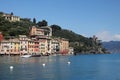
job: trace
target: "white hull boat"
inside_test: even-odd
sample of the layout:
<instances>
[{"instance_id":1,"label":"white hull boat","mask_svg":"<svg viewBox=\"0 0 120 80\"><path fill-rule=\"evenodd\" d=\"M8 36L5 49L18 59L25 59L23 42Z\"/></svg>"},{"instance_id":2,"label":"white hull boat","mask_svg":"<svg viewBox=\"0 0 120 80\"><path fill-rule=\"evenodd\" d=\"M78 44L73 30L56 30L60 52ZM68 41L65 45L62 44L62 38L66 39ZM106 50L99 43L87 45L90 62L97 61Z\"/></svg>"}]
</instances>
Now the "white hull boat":
<instances>
[{"instance_id":1,"label":"white hull boat","mask_svg":"<svg viewBox=\"0 0 120 80\"><path fill-rule=\"evenodd\" d=\"M24 58L28 58L32 56L30 55L23 55L20 57Z\"/></svg>"}]
</instances>

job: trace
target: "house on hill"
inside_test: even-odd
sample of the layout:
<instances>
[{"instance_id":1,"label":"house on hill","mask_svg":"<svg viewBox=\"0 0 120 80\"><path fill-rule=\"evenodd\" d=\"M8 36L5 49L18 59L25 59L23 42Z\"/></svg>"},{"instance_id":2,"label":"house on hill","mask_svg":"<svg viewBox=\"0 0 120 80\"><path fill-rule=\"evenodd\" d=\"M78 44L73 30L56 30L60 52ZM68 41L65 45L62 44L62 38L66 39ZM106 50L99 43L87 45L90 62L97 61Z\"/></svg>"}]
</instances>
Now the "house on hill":
<instances>
[{"instance_id":1,"label":"house on hill","mask_svg":"<svg viewBox=\"0 0 120 80\"><path fill-rule=\"evenodd\" d=\"M18 16L14 16L13 12L11 12L11 14L6 13L2 13L2 16L7 20L11 22L13 22L20 21L20 17Z\"/></svg>"}]
</instances>

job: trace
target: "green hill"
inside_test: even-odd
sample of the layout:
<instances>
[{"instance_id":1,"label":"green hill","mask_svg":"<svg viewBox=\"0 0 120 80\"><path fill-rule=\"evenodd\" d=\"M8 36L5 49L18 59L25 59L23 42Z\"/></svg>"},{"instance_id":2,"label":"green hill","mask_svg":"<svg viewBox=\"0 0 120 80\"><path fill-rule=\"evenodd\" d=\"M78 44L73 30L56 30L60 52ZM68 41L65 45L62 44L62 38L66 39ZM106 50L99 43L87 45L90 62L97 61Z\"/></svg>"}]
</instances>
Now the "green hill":
<instances>
[{"instance_id":1,"label":"green hill","mask_svg":"<svg viewBox=\"0 0 120 80\"><path fill-rule=\"evenodd\" d=\"M51 25L50 27L52 28L53 32L52 32L54 37L59 37L68 39L70 42L70 46L73 47L74 47L75 51L75 52L79 53L77 52L84 53L106 53L106 49L102 47L102 46L99 40L94 41L93 38L88 38L81 35L77 34L74 32L69 30L63 29L59 26L57 25Z\"/></svg>"},{"instance_id":2,"label":"green hill","mask_svg":"<svg viewBox=\"0 0 120 80\"><path fill-rule=\"evenodd\" d=\"M21 34L28 35L29 33L29 27L33 25L35 25L28 19L22 19L18 22L10 22L6 20L2 17L0 17L0 30L3 34L5 36L15 36L16 37Z\"/></svg>"},{"instance_id":3,"label":"green hill","mask_svg":"<svg viewBox=\"0 0 120 80\"><path fill-rule=\"evenodd\" d=\"M70 46L73 47L74 47L75 51L75 52L88 53L105 53L105 49L102 47L101 43L98 43L91 38L88 38L81 35L75 33L75 32L68 30L62 29L60 26L56 25L52 25L50 26L52 29L53 37L59 37L68 39L70 42ZM40 22L36 23L35 17L32 22L30 19L26 18L19 19L21 20L17 22L10 22L4 19L5 18L1 16L1 13L0 16L0 32L2 32L6 39L7 37L5 36L11 36L18 37L18 35L25 35L29 36L29 31L30 27L34 26L32 25L37 25L39 27L43 26L47 26L47 24L48 26L47 21L43 20L44 21L38 21Z\"/></svg>"}]
</instances>

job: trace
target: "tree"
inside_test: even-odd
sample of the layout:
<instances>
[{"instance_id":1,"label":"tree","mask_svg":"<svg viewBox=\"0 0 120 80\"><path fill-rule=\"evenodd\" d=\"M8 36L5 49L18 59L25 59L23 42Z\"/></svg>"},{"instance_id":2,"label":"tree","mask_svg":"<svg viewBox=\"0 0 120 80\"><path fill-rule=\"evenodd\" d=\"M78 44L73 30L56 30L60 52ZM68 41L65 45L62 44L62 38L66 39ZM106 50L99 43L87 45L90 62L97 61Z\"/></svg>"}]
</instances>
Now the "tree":
<instances>
[{"instance_id":1,"label":"tree","mask_svg":"<svg viewBox=\"0 0 120 80\"><path fill-rule=\"evenodd\" d=\"M36 24L40 27L45 26L48 26L48 22L45 20L41 20L43 21L40 21Z\"/></svg>"},{"instance_id":2,"label":"tree","mask_svg":"<svg viewBox=\"0 0 120 80\"><path fill-rule=\"evenodd\" d=\"M0 12L0 16L1 16L5 13L2 12Z\"/></svg>"},{"instance_id":3,"label":"tree","mask_svg":"<svg viewBox=\"0 0 120 80\"><path fill-rule=\"evenodd\" d=\"M11 14L12 15L14 15L12 11Z\"/></svg>"},{"instance_id":4,"label":"tree","mask_svg":"<svg viewBox=\"0 0 120 80\"><path fill-rule=\"evenodd\" d=\"M33 23L36 24L36 20L37 19L33 18Z\"/></svg>"},{"instance_id":5,"label":"tree","mask_svg":"<svg viewBox=\"0 0 120 80\"><path fill-rule=\"evenodd\" d=\"M49 26L51 27L53 32L59 30L63 29L59 26L54 24L54 25Z\"/></svg>"}]
</instances>

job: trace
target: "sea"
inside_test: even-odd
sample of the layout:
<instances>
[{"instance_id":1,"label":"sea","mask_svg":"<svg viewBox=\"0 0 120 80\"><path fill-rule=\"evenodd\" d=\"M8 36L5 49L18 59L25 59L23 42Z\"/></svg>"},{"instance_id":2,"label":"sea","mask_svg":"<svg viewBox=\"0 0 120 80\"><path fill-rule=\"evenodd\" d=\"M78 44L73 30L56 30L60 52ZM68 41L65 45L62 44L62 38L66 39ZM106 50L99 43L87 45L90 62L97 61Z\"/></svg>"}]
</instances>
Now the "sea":
<instances>
[{"instance_id":1,"label":"sea","mask_svg":"<svg viewBox=\"0 0 120 80\"><path fill-rule=\"evenodd\" d=\"M93 54L83 55L79 55L73 56L75 55L70 55L60 56L62 55L54 56L34 57L27 58L23 58L19 56L0 56L0 80L120 80L120 54L118 53L114 53L112 54Z\"/></svg>"}]
</instances>

